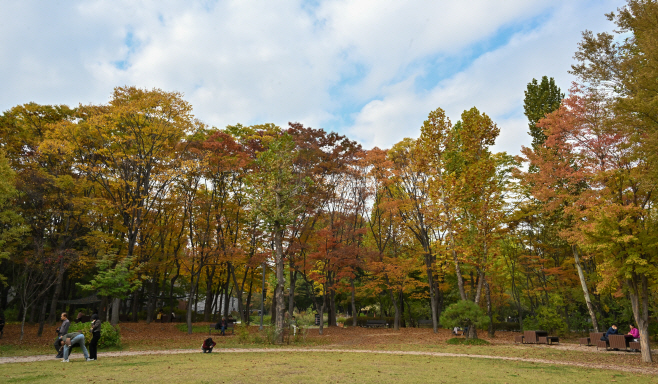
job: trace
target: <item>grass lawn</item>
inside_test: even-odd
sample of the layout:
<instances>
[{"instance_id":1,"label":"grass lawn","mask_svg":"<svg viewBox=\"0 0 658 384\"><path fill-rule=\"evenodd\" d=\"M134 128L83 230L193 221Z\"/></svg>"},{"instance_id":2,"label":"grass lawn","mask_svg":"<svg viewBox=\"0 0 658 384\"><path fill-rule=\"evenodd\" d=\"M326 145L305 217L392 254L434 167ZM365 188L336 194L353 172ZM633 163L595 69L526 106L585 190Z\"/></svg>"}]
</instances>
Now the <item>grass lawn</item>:
<instances>
[{"instance_id":1,"label":"grass lawn","mask_svg":"<svg viewBox=\"0 0 658 384\"><path fill-rule=\"evenodd\" d=\"M511 361L493 361L481 359L391 355L304 352L305 353L282 352L278 353L226 353L115 357L93 362L84 362L78 353L69 365L57 361L5 364L0 371L0 381L6 383L109 382L165 382L186 383L190 382L237 383L271 382L302 383L334 382L377 383L402 382L408 383L475 382L498 383L524 383L532 381L563 383L609 382L626 383L649 382L658 383L658 377L638 374Z\"/></svg>"}]
</instances>

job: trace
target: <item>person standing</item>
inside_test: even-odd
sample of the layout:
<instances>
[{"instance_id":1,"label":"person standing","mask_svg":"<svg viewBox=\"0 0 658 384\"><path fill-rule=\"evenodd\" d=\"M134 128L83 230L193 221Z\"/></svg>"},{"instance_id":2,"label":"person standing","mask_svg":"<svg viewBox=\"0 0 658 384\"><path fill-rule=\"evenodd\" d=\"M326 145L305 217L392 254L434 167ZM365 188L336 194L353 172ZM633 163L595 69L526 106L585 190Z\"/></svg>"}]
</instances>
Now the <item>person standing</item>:
<instances>
[{"instance_id":1,"label":"person standing","mask_svg":"<svg viewBox=\"0 0 658 384\"><path fill-rule=\"evenodd\" d=\"M63 312L60 317L63 323L56 330L58 335L55 341L54 346L57 352L56 358L63 358L61 344L62 336L68 333L69 325L70 327L70 322L68 318L68 314L65 312Z\"/></svg>"},{"instance_id":2,"label":"person standing","mask_svg":"<svg viewBox=\"0 0 658 384\"><path fill-rule=\"evenodd\" d=\"M89 349L89 360L97 360L97 346L100 338L101 332L101 322L99 319L97 314L93 314L91 318L91 325L92 338L90 342Z\"/></svg>"},{"instance_id":3,"label":"person standing","mask_svg":"<svg viewBox=\"0 0 658 384\"><path fill-rule=\"evenodd\" d=\"M67 334L63 336L62 340L60 341L60 345L63 346L63 358L62 362L68 363L70 351L73 345L78 345L82 349L84 357L86 361L91 361L87 350L85 344L85 338L83 334L79 332L73 332Z\"/></svg>"}]
</instances>

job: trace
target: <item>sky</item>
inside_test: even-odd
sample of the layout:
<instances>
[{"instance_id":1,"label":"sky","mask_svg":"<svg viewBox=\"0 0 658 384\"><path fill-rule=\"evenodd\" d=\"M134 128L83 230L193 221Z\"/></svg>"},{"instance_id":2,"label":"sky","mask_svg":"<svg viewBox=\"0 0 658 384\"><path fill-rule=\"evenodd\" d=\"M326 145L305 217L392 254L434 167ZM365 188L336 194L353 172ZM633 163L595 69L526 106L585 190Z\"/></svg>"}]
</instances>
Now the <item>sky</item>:
<instances>
[{"instance_id":1,"label":"sky","mask_svg":"<svg viewBox=\"0 0 658 384\"><path fill-rule=\"evenodd\" d=\"M220 128L239 123L245 125L273 123L285 128L290 121L343 134L367 147L387 148L406 137L417 138L429 112L441 106L455 123L463 111L475 107L492 118L502 131L493 149L515 154L531 142L523 109L523 92L532 78L553 77L566 94L574 78L568 72L583 31L604 32L615 28L603 15L624 5L623 0L437 0L397 1L378 0L176 1L64 0L60 1L0 0L0 112L24 103L80 105L108 103L114 87L127 85L181 92L194 109L195 116L206 124Z\"/></svg>"}]
</instances>

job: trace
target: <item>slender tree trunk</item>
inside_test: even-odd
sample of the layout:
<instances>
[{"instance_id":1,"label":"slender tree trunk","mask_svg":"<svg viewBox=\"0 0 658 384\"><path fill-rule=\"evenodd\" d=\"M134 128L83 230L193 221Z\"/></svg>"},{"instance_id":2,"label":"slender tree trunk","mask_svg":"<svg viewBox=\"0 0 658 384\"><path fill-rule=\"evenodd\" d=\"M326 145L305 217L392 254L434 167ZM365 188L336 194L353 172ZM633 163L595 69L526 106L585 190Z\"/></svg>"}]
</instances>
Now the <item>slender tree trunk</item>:
<instances>
[{"instance_id":1,"label":"slender tree trunk","mask_svg":"<svg viewBox=\"0 0 658 384\"><path fill-rule=\"evenodd\" d=\"M436 310L437 312L436 303L436 296L434 290L434 282L432 264L432 258L430 253L426 251L425 255L426 271L428 279L428 283L430 290L430 306L432 317L432 321L433 329L434 333L438 333L438 320L436 316Z\"/></svg>"},{"instance_id":2,"label":"slender tree trunk","mask_svg":"<svg viewBox=\"0 0 658 384\"><path fill-rule=\"evenodd\" d=\"M143 293L145 289L144 285L142 285L141 289L135 291L133 295L133 302L131 303L132 311L132 318L133 322L137 323L139 319L138 317L139 313L139 309L141 308L140 301L142 296L143 298Z\"/></svg>"},{"instance_id":3,"label":"slender tree trunk","mask_svg":"<svg viewBox=\"0 0 658 384\"><path fill-rule=\"evenodd\" d=\"M488 329L489 337L493 339L495 331L494 327L492 309L491 295L490 291L490 287L487 281L485 279L484 283L485 287L485 291L487 306L487 313L490 321L489 322L489 327Z\"/></svg>"},{"instance_id":4,"label":"slender tree trunk","mask_svg":"<svg viewBox=\"0 0 658 384\"><path fill-rule=\"evenodd\" d=\"M192 313L193 299L196 294L195 289L198 284L198 281L200 276L194 279L194 275L192 275L191 278L190 290L188 296L187 304L186 309L186 321L188 334L192 334ZM200 270L198 274L200 275Z\"/></svg>"},{"instance_id":5,"label":"slender tree trunk","mask_svg":"<svg viewBox=\"0 0 658 384\"><path fill-rule=\"evenodd\" d=\"M48 301L46 296L45 295L42 301L40 313L39 318L39 327L37 336L40 337L42 336L45 323L46 314Z\"/></svg>"},{"instance_id":6,"label":"slender tree trunk","mask_svg":"<svg viewBox=\"0 0 658 384\"><path fill-rule=\"evenodd\" d=\"M572 249L578 274L583 292L585 300L590 317L592 321L592 325L595 332L599 332L599 329L597 320L592 303L583 271L580 260L578 249L576 245L572 245Z\"/></svg>"},{"instance_id":7,"label":"slender tree trunk","mask_svg":"<svg viewBox=\"0 0 658 384\"><path fill-rule=\"evenodd\" d=\"M62 291L63 279L65 271L64 264L64 260L60 260L59 270L56 281L55 288L52 298L50 307L50 311L47 322L51 325L54 325L57 319L56 317L57 313L57 302Z\"/></svg>"},{"instance_id":8,"label":"slender tree trunk","mask_svg":"<svg viewBox=\"0 0 658 384\"><path fill-rule=\"evenodd\" d=\"M252 268L249 289L247 297L246 310L247 311L246 316L246 324L250 326L251 314L251 302L254 278L254 268Z\"/></svg>"},{"instance_id":9,"label":"slender tree trunk","mask_svg":"<svg viewBox=\"0 0 658 384\"><path fill-rule=\"evenodd\" d=\"M324 318L325 300L323 296L322 303L319 307L319 318L320 322L319 327L319 335L323 335L324 323Z\"/></svg>"},{"instance_id":10,"label":"slender tree trunk","mask_svg":"<svg viewBox=\"0 0 658 384\"><path fill-rule=\"evenodd\" d=\"M330 291L329 298L329 313L328 320L329 326L336 326L337 316L336 316L335 295L335 290L331 289Z\"/></svg>"},{"instance_id":11,"label":"slender tree trunk","mask_svg":"<svg viewBox=\"0 0 658 384\"><path fill-rule=\"evenodd\" d=\"M350 279L351 289L351 297L352 317L352 324L355 328L357 325L357 320L358 314L356 311L355 292L355 288L354 279L352 278Z\"/></svg>"},{"instance_id":12,"label":"slender tree trunk","mask_svg":"<svg viewBox=\"0 0 658 384\"><path fill-rule=\"evenodd\" d=\"M213 281L216 267L213 264L212 268L206 267L206 299L204 305L204 322L209 322L211 318L212 314L212 309L213 301L212 303L213 295Z\"/></svg>"},{"instance_id":13,"label":"slender tree trunk","mask_svg":"<svg viewBox=\"0 0 658 384\"><path fill-rule=\"evenodd\" d=\"M294 313L294 307L295 301L294 297L295 293L295 287L297 278L296 277L296 270L293 269L292 263L291 262L289 274L290 278L290 284L288 309L289 315L292 317Z\"/></svg>"},{"instance_id":14,"label":"slender tree trunk","mask_svg":"<svg viewBox=\"0 0 658 384\"><path fill-rule=\"evenodd\" d=\"M394 329L399 331L400 327L400 312L398 306L398 300L396 300L395 295L393 292L393 289L389 289L389 294L394 307L394 312L395 310L394 317Z\"/></svg>"},{"instance_id":15,"label":"slender tree trunk","mask_svg":"<svg viewBox=\"0 0 658 384\"><path fill-rule=\"evenodd\" d=\"M281 343L283 339L284 317L285 306L284 299L285 278L284 269L284 263L282 243L283 239L283 229L277 224L274 229L274 233L275 237L274 241L275 249L276 284L275 292L276 306L276 322L275 322L277 338Z\"/></svg>"},{"instance_id":16,"label":"slender tree trunk","mask_svg":"<svg viewBox=\"0 0 658 384\"><path fill-rule=\"evenodd\" d=\"M27 309L25 308L24 307L22 315L21 328L21 332L19 342L23 342L22 341L24 337L24 327L26 319L26 315Z\"/></svg>"},{"instance_id":17,"label":"slender tree trunk","mask_svg":"<svg viewBox=\"0 0 658 384\"><path fill-rule=\"evenodd\" d=\"M158 270L156 269L152 280L147 309L147 314L146 321L148 325L153 321L159 294L159 285Z\"/></svg>"},{"instance_id":18,"label":"slender tree trunk","mask_svg":"<svg viewBox=\"0 0 658 384\"><path fill-rule=\"evenodd\" d=\"M630 296L634 317L640 333L640 340L642 361L648 363L652 363L652 357L649 338L649 299L648 280L645 275L639 276L634 274L633 278L626 281L630 289Z\"/></svg>"},{"instance_id":19,"label":"slender tree trunk","mask_svg":"<svg viewBox=\"0 0 658 384\"><path fill-rule=\"evenodd\" d=\"M110 322L112 326L116 326L119 322L119 313L121 305L122 300L119 298L114 298L112 308L112 313L111 320Z\"/></svg>"}]
</instances>

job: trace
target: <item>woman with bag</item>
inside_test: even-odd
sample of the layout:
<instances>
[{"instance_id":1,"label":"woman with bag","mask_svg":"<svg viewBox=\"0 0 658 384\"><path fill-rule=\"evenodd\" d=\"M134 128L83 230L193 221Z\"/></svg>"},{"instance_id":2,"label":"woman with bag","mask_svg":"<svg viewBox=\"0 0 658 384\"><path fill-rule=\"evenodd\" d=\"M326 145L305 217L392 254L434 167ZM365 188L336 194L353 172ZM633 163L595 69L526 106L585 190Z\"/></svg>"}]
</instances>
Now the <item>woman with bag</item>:
<instances>
[{"instance_id":1,"label":"woman with bag","mask_svg":"<svg viewBox=\"0 0 658 384\"><path fill-rule=\"evenodd\" d=\"M93 314L91 318L91 326L92 338L90 342L89 348L90 356L90 360L97 360L97 346L100 338L101 330L101 322L97 314Z\"/></svg>"}]
</instances>

